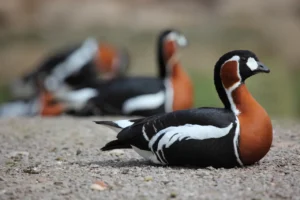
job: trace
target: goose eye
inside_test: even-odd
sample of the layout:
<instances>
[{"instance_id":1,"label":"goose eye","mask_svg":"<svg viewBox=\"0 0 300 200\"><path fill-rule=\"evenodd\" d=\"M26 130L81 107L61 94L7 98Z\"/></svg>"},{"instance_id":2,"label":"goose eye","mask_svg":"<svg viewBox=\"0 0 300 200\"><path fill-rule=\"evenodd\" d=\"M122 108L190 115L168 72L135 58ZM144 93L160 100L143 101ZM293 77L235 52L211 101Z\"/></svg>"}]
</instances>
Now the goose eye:
<instances>
[{"instance_id":1,"label":"goose eye","mask_svg":"<svg viewBox=\"0 0 300 200\"><path fill-rule=\"evenodd\" d=\"M246 61L247 60L246 57L241 57L241 58L242 61Z\"/></svg>"}]
</instances>

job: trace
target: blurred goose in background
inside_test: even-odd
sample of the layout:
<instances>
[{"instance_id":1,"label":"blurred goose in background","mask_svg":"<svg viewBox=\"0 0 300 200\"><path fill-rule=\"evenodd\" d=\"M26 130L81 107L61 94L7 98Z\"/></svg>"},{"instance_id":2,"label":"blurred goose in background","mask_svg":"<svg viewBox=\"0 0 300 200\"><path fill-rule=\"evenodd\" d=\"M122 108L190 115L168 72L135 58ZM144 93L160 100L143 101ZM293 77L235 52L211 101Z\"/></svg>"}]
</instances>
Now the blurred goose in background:
<instances>
[{"instance_id":1,"label":"blurred goose in background","mask_svg":"<svg viewBox=\"0 0 300 200\"><path fill-rule=\"evenodd\" d=\"M58 99L69 103L65 103L70 106L69 113L82 116L89 115L133 115L146 116L178 110L192 108L193 104L194 94L192 81L182 67L177 55L179 47L184 47L188 44L185 36L177 30L169 29L161 32L158 37L158 49L157 53L159 77L138 76L136 77L130 77L126 76L110 80L100 84L96 87L87 87L62 94Z\"/></svg>"},{"instance_id":2,"label":"blurred goose in background","mask_svg":"<svg viewBox=\"0 0 300 200\"><path fill-rule=\"evenodd\" d=\"M129 56L127 51L125 48L119 49L109 44L105 44L99 43L95 38L88 38L80 45L60 51L46 59L39 67L32 72L17 80L12 84L11 89L14 98L10 101L5 103L0 106L0 117L33 116L39 115L44 116L53 116L62 114L65 110L61 102L57 101L54 96L79 88L86 87L91 87L97 85L102 81L105 81L114 78L124 76L129 66Z\"/></svg>"},{"instance_id":3,"label":"blurred goose in background","mask_svg":"<svg viewBox=\"0 0 300 200\"><path fill-rule=\"evenodd\" d=\"M46 89L53 92L59 89L70 90L82 87L92 86L95 81L99 79L99 76L102 76L102 79L109 79L115 77L123 76L126 72L129 66L129 56L127 50L124 48L117 48L107 43L102 43L91 37L85 40L81 43L70 47L64 48L55 52L50 55L35 69L31 72L18 79L14 80L10 86L10 89L13 99L25 98L29 98L39 93L37 85L43 81Z\"/></svg>"}]
</instances>

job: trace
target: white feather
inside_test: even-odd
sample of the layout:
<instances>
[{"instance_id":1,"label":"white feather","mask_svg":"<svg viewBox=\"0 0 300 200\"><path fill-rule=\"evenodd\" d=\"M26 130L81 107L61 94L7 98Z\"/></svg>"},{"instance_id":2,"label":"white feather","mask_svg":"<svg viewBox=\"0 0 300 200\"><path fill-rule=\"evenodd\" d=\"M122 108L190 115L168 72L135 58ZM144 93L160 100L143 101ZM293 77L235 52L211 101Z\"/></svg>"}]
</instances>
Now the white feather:
<instances>
[{"instance_id":1,"label":"white feather","mask_svg":"<svg viewBox=\"0 0 300 200\"><path fill-rule=\"evenodd\" d=\"M176 41L177 45L181 47L183 47L187 46L188 41L187 40L185 36L181 34L180 34L177 32L172 32L168 34L167 39L169 40Z\"/></svg>"},{"instance_id":2,"label":"white feather","mask_svg":"<svg viewBox=\"0 0 300 200\"><path fill-rule=\"evenodd\" d=\"M185 37L182 35L178 37L177 42L180 47L184 47L187 46L187 42L188 44L186 37Z\"/></svg>"},{"instance_id":3,"label":"white feather","mask_svg":"<svg viewBox=\"0 0 300 200\"><path fill-rule=\"evenodd\" d=\"M159 138L156 154L162 161L163 164L167 164L163 161L165 160L163 152L163 148L168 148L177 141L193 139L200 140L208 139L213 138L219 138L224 136L228 134L233 126L233 123L230 123L227 127L221 128L209 125L205 126L188 124L180 126L175 126L169 127L160 131L154 136L151 139L149 143L149 147L153 153L153 145L157 142L158 138ZM160 150L162 154L161 158L158 153Z\"/></svg>"},{"instance_id":4,"label":"white feather","mask_svg":"<svg viewBox=\"0 0 300 200\"><path fill-rule=\"evenodd\" d=\"M142 129L143 135L146 141L149 141L149 137L148 137L146 132L145 131L145 125L143 125Z\"/></svg>"},{"instance_id":5,"label":"white feather","mask_svg":"<svg viewBox=\"0 0 300 200\"><path fill-rule=\"evenodd\" d=\"M240 57L236 55L234 56L225 62L222 66L223 67L227 62L234 61L237 63L237 73L239 80L239 81L234 84L230 87L231 88L226 89L223 84L223 86L226 93L231 106L231 110L236 114L234 115L239 115L240 113L240 112L237 108L234 102L232 97L232 93L235 89L239 87L241 83L241 80L239 68L239 63Z\"/></svg>"},{"instance_id":6,"label":"white feather","mask_svg":"<svg viewBox=\"0 0 300 200\"><path fill-rule=\"evenodd\" d=\"M166 92L165 107L165 111L168 112L172 112L173 110L173 100L174 94L173 87L172 83L170 79L166 78L164 81L164 84L166 89L165 94Z\"/></svg>"},{"instance_id":7,"label":"white feather","mask_svg":"<svg viewBox=\"0 0 300 200\"><path fill-rule=\"evenodd\" d=\"M149 94L137 96L129 99L124 102L122 110L123 110L123 113L128 114L138 110L150 110L155 109L159 107L164 104L165 99L165 95L164 91L160 91L160 92L153 94Z\"/></svg>"},{"instance_id":8,"label":"white feather","mask_svg":"<svg viewBox=\"0 0 300 200\"><path fill-rule=\"evenodd\" d=\"M132 125L134 122L132 122L128 120L118 120L113 122L119 126L119 127L124 128L125 128Z\"/></svg>"},{"instance_id":9,"label":"white feather","mask_svg":"<svg viewBox=\"0 0 300 200\"><path fill-rule=\"evenodd\" d=\"M238 118L236 116L236 121L237 125L236 128L233 142L235 155L237 159L237 161L242 167L243 165L243 164L240 158L238 150L238 142L240 130L240 126Z\"/></svg>"},{"instance_id":10,"label":"white feather","mask_svg":"<svg viewBox=\"0 0 300 200\"><path fill-rule=\"evenodd\" d=\"M96 39L92 38L88 38L82 45L82 46L73 52L64 62L60 63L56 66L51 74L46 78L45 83L46 86L48 90L53 91L57 90L63 83L62 83L65 79L65 78L78 71L87 63L91 60L92 60L96 53L98 49L98 43Z\"/></svg>"},{"instance_id":11,"label":"white feather","mask_svg":"<svg viewBox=\"0 0 300 200\"><path fill-rule=\"evenodd\" d=\"M65 103L67 107L71 109L78 110L82 109L86 104L88 100L94 97L98 94L96 90L91 88L86 88L82 89L68 92L63 92L63 90L59 90L59 92L54 93L56 98L61 101Z\"/></svg>"},{"instance_id":12,"label":"white feather","mask_svg":"<svg viewBox=\"0 0 300 200\"><path fill-rule=\"evenodd\" d=\"M157 159L154 153L150 151L142 150L134 146L132 146L133 150L135 151L141 156L146 159L151 161L156 164L160 164L162 163L158 160Z\"/></svg>"},{"instance_id":13,"label":"white feather","mask_svg":"<svg viewBox=\"0 0 300 200\"><path fill-rule=\"evenodd\" d=\"M33 116L38 115L40 110L40 106L41 106L38 98L36 98L29 102L20 101L16 101L3 104L0 108L0 117L8 117Z\"/></svg>"}]
</instances>

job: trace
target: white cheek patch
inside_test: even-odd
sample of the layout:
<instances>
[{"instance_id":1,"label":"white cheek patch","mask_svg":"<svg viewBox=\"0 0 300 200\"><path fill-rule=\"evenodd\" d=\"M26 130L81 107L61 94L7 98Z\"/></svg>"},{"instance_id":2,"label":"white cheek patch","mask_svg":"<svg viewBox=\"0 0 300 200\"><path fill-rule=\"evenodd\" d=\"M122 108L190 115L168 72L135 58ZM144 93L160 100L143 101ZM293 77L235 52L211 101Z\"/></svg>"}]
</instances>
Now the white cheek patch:
<instances>
[{"instance_id":1,"label":"white cheek patch","mask_svg":"<svg viewBox=\"0 0 300 200\"><path fill-rule=\"evenodd\" d=\"M178 34L174 32L170 32L167 36L166 39L169 40L176 41L178 36Z\"/></svg>"},{"instance_id":2,"label":"white cheek patch","mask_svg":"<svg viewBox=\"0 0 300 200\"><path fill-rule=\"evenodd\" d=\"M254 58L250 57L249 57L246 64L247 64L247 65L252 71L256 70L259 66L257 62Z\"/></svg>"},{"instance_id":3,"label":"white cheek patch","mask_svg":"<svg viewBox=\"0 0 300 200\"><path fill-rule=\"evenodd\" d=\"M176 41L177 45L181 47L187 46L187 42L188 44L186 37L176 32L172 32L168 34L167 39L167 40Z\"/></svg>"},{"instance_id":4,"label":"white cheek patch","mask_svg":"<svg viewBox=\"0 0 300 200\"><path fill-rule=\"evenodd\" d=\"M182 35L178 37L177 40L178 45L181 47L187 46L187 42L188 44L186 37L185 37Z\"/></svg>"}]
</instances>

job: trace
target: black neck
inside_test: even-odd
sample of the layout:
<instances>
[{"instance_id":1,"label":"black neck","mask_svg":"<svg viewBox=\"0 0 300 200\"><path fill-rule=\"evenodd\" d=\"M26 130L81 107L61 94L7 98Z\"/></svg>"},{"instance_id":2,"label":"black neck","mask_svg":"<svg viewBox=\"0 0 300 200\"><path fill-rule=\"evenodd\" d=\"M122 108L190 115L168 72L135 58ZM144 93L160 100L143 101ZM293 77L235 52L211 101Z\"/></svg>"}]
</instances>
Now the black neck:
<instances>
[{"instance_id":1,"label":"black neck","mask_svg":"<svg viewBox=\"0 0 300 200\"><path fill-rule=\"evenodd\" d=\"M158 66L159 74L158 74L160 78L164 79L165 78L167 74L166 67L167 64L165 60L164 51L164 37L159 37L158 42L157 49L158 47L157 52Z\"/></svg>"},{"instance_id":2,"label":"black neck","mask_svg":"<svg viewBox=\"0 0 300 200\"><path fill-rule=\"evenodd\" d=\"M222 64L220 60L216 63L214 71L214 81L215 87L219 96L219 97L221 100L226 109L230 109L231 111L231 106L227 95L222 83L221 78L221 74L220 76Z\"/></svg>"}]
</instances>

